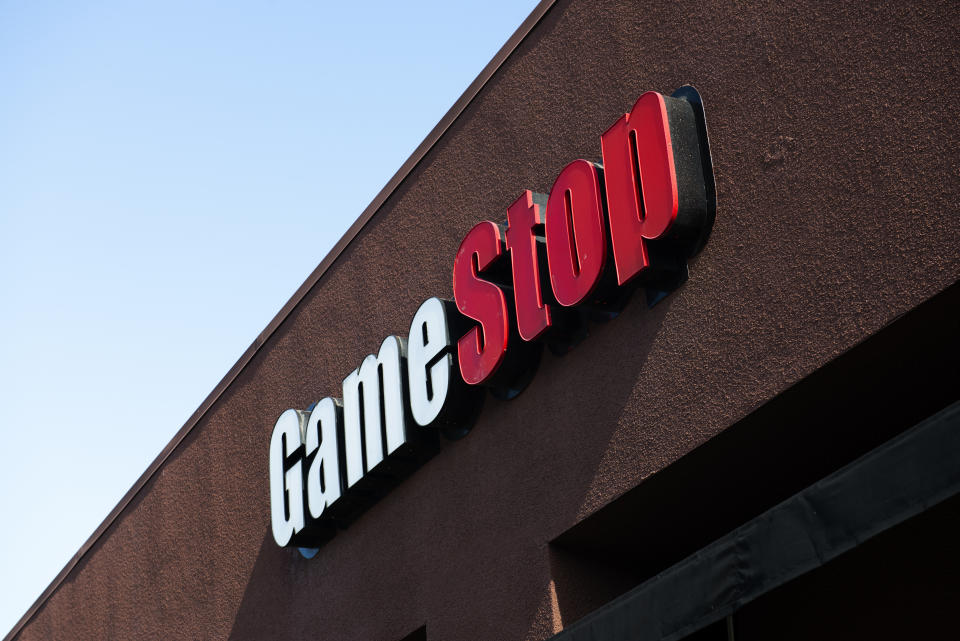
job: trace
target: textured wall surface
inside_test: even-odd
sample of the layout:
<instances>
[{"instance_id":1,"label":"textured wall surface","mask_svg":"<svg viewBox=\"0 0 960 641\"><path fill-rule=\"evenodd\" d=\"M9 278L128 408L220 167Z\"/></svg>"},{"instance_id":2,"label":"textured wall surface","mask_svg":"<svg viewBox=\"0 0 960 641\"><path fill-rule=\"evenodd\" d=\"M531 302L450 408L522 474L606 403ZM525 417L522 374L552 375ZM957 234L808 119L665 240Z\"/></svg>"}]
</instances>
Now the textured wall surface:
<instances>
[{"instance_id":1,"label":"textured wall surface","mask_svg":"<svg viewBox=\"0 0 960 641\"><path fill-rule=\"evenodd\" d=\"M955 2L633 2L591 0L557 3L406 181L402 184L141 492L19 634L18 639L301 639L394 641L425 624L430 640L545 639L561 626L552 590L547 541L960 277L960 177L955 153L960 143L952 104L958 96L960 5ZM600 160L600 134L647 89L669 93L687 82L698 87L706 103L719 201L713 236L691 265L689 282L652 310L637 296L618 319L592 328L590 337L564 358L546 355L531 386L514 401L488 399L471 435L453 442L308 561L291 550L276 548L269 530L267 451L273 423L281 411L340 393L341 380L390 333L404 335L420 301L434 295L451 297L451 265L461 237L480 219L505 219L505 208L526 188L547 192L562 166L577 157Z\"/></svg>"}]
</instances>

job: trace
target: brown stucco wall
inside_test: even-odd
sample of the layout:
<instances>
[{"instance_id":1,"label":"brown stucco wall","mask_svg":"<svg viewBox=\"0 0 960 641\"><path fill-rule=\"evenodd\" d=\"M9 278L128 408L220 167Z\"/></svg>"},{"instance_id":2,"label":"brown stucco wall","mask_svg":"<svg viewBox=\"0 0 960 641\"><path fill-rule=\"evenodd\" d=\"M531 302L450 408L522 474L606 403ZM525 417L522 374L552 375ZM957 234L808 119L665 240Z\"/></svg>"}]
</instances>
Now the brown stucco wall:
<instances>
[{"instance_id":1,"label":"brown stucco wall","mask_svg":"<svg viewBox=\"0 0 960 641\"><path fill-rule=\"evenodd\" d=\"M959 137L952 106L958 94L960 5L954 2L641 2L559 1L347 249L157 473L19 634L18 639L254 639L397 640L425 623L430 640L545 639L561 626L552 589L547 543L584 516L660 469L960 276L960 178L955 160ZM696 85L706 101L719 203L713 235L682 288L650 311L637 296L618 319L592 328L592 335L565 358L546 355L531 386L515 401L488 400L471 435L445 449L308 561L274 544L269 529L267 449L273 423L281 411L339 393L341 380L390 333L404 334L420 301L433 295L451 297L450 270L459 239L480 219L503 219L506 208L526 187L546 192L562 166L578 157L600 160L599 135L647 89L670 92L687 82Z\"/></svg>"}]
</instances>

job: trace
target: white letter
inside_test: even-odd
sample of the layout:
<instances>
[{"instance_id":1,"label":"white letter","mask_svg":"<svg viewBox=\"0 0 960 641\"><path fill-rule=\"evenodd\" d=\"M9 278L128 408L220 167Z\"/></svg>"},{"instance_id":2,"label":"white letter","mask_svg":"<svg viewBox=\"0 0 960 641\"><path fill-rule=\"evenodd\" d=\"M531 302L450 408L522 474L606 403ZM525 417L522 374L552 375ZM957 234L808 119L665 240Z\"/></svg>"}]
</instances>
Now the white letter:
<instances>
[{"instance_id":1,"label":"white letter","mask_svg":"<svg viewBox=\"0 0 960 641\"><path fill-rule=\"evenodd\" d=\"M430 298L422 303L412 320L408 340L408 374L410 405L413 418L421 426L428 426L438 417L443 408L450 386L450 373L454 365L453 357L448 350L451 344L444 305L439 298Z\"/></svg>"},{"instance_id":2,"label":"white letter","mask_svg":"<svg viewBox=\"0 0 960 641\"><path fill-rule=\"evenodd\" d=\"M307 455L311 454L314 450L318 450L309 470L307 480L307 492L309 512L313 518L319 518L326 507L332 505L341 495L337 442L338 414L339 402L329 397L321 400L313 409L307 422L305 444L305 451Z\"/></svg>"},{"instance_id":3,"label":"white letter","mask_svg":"<svg viewBox=\"0 0 960 641\"><path fill-rule=\"evenodd\" d=\"M303 500L302 463L299 459L290 469L284 472L284 463L302 443L301 427L304 416L302 412L289 408L278 418L271 438L269 467L270 473L271 516L273 536L280 547L288 545L293 535L303 529L305 520Z\"/></svg>"},{"instance_id":4,"label":"white letter","mask_svg":"<svg viewBox=\"0 0 960 641\"><path fill-rule=\"evenodd\" d=\"M382 343L377 357L367 355L360 367L345 378L343 383L344 433L348 487L352 486L385 458L406 442L406 432L402 370L402 360L406 355L406 341L395 336L388 336ZM386 444L381 436L381 429L386 433ZM366 456L365 466L362 459L364 451ZM384 421L381 426L381 413Z\"/></svg>"}]
</instances>

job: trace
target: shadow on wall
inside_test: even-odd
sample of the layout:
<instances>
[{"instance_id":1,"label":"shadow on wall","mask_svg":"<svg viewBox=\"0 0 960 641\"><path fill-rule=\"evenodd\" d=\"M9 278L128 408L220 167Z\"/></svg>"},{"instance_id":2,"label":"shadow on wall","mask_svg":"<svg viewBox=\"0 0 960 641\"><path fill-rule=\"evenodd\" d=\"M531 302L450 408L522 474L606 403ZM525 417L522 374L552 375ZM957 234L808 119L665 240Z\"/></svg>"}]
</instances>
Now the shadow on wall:
<instances>
[{"instance_id":1,"label":"shadow on wall","mask_svg":"<svg viewBox=\"0 0 960 641\"><path fill-rule=\"evenodd\" d=\"M421 523L397 523L396 549L371 551L357 564L357 575L369 571L384 573L377 585L363 585L356 576L340 578L339 573L352 565L330 548L307 562L296 550L277 548L267 524L255 563L242 598L229 639L297 638L321 632L329 639L354 639L396 625L387 641L401 640L417 625L426 624L439 639L545 638L557 630L559 612L543 611L550 602L552 570L544 554L548 539L574 522L615 431L624 404L628 402L671 303L671 296L649 309L643 291L635 292L620 316L609 321L589 324L590 335L563 357L545 353L529 388L513 400L501 401L489 396L472 433L463 440L446 444L443 451L401 485L401 491L422 495L426 488L415 483L427 473L431 484L462 486L432 493ZM410 497L386 497L376 506L391 511ZM398 611L411 617L428 612L437 620L396 621ZM409 573L410 588L396 594L399 572ZM469 611L451 612L451 602L478 604ZM324 577L334 573L342 595ZM630 336L630 350L623 350L624 336ZM363 528L366 515L360 516L355 527ZM497 617L482 617L479 613L497 611ZM504 501L503 496L517 496L518 500ZM463 469L466 458L475 463ZM555 477L548 484L544 474Z\"/></svg>"},{"instance_id":2,"label":"shadow on wall","mask_svg":"<svg viewBox=\"0 0 960 641\"><path fill-rule=\"evenodd\" d=\"M295 582L285 579L284 573L277 572L278 568L295 568L297 564L290 563L291 554L299 554L296 550L279 548L273 540L269 525L266 526L256 560L245 590L228 641L257 640L279 638L278 633L287 627L283 624L293 616L292 609L291 589L295 587Z\"/></svg>"}]
</instances>

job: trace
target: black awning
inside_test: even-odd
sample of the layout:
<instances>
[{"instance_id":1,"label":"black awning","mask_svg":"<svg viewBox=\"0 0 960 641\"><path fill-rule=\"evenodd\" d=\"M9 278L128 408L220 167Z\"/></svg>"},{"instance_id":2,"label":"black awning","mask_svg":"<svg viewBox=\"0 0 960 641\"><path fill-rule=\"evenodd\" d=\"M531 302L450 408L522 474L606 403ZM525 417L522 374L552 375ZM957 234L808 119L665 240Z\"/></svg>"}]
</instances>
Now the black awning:
<instances>
[{"instance_id":1,"label":"black awning","mask_svg":"<svg viewBox=\"0 0 960 641\"><path fill-rule=\"evenodd\" d=\"M865 541L960 493L960 402L956 403L814 484L614 600L551 638L555 641L674 641L727 616L747 603L849 551Z\"/></svg>"}]
</instances>

